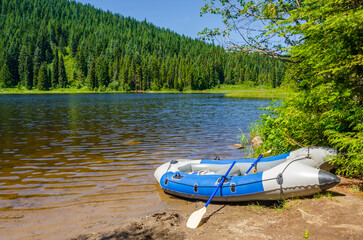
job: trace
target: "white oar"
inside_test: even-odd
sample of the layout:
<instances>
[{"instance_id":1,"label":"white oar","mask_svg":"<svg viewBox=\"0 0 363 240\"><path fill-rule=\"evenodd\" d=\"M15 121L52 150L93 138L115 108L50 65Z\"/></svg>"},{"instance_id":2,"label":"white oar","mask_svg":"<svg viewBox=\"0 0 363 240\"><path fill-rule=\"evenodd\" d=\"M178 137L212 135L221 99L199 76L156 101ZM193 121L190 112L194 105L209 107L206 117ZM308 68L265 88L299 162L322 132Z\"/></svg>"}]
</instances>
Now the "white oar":
<instances>
[{"instance_id":1,"label":"white oar","mask_svg":"<svg viewBox=\"0 0 363 240\"><path fill-rule=\"evenodd\" d=\"M223 184L226 179L226 177L229 173L233 167L235 165L236 161L234 161L224 176L222 176L222 178L216 189L214 191L206 203L204 207L199 210L198 210L193 213L192 213L187 222L187 224L186 226L190 228L197 228L203 216L206 212L206 209L209 204L219 189Z\"/></svg>"}]
</instances>

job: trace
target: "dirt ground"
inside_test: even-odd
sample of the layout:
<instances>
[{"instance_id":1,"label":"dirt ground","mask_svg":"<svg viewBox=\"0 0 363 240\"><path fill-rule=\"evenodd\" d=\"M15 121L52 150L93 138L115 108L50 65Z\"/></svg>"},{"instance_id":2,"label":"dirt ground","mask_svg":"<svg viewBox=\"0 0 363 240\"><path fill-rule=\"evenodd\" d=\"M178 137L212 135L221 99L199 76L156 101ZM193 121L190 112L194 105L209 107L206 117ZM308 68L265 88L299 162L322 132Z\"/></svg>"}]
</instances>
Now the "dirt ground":
<instances>
[{"instance_id":1,"label":"dirt ground","mask_svg":"<svg viewBox=\"0 0 363 240\"><path fill-rule=\"evenodd\" d=\"M308 198L290 199L283 203L271 202L248 202L237 204L220 205L216 204L210 204L200 226L196 229L190 229L186 227L186 222L191 213L203 207L204 203L198 201L192 202L179 211L159 212L133 221L123 226L116 226L113 231L93 233L78 236L73 240L140 239L214 239L218 240L223 239L313 239L325 240L340 239L359 240L363 239L363 194L362 190L363 180L349 180L342 177L342 182L337 186L323 193Z\"/></svg>"}]
</instances>

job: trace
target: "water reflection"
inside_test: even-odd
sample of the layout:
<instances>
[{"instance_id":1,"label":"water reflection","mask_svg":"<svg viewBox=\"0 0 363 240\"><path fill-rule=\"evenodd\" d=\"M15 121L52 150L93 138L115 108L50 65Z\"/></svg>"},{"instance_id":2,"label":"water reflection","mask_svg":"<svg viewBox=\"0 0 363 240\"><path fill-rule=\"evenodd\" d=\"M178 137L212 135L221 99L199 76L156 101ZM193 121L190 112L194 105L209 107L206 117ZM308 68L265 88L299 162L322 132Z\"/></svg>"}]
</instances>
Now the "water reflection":
<instances>
[{"instance_id":1,"label":"water reflection","mask_svg":"<svg viewBox=\"0 0 363 240\"><path fill-rule=\"evenodd\" d=\"M78 227L68 227L73 222L83 221L84 226L88 226L95 221L112 222L121 217L125 219L146 214L166 205L159 197L153 174L154 169L162 163L177 158L211 158L218 155L224 158L241 158L241 152L231 147L239 133L239 127L246 133L249 124L257 119L260 113L256 108L268 105L268 101L258 100L227 99L219 95L187 94L81 94L79 95L0 95L0 222L3 227L0 231L18 237L29 237L32 231L38 232L44 237L57 231L71 232ZM23 232L19 232L16 227L20 220L28 227ZM77 216L70 217L65 211L78 212ZM88 209L93 209L92 215ZM51 227L57 224L57 228Z\"/></svg>"}]
</instances>

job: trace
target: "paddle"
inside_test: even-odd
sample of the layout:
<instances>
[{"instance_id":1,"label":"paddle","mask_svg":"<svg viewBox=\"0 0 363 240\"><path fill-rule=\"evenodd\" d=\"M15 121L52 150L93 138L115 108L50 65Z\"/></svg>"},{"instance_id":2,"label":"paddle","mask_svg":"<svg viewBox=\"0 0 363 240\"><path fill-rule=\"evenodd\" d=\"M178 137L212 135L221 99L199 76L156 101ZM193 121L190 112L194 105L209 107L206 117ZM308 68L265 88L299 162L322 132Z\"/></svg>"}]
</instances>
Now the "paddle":
<instances>
[{"instance_id":1,"label":"paddle","mask_svg":"<svg viewBox=\"0 0 363 240\"><path fill-rule=\"evenodd\" d=\"M224 176L222 176L222 178L216 189L214 191L206 203L204 207L199 210L198 210L193 213L192 213L187 222L187 227L195 229L196 228L197 228L203 216L206 212L206 209L209 204L219 189L223 184L226 179L226 177L229 173L233 167L235 165L236 161L234 161Z\"/></svg>"},{"instance_id":2,"label":"paddle","mask_svg":"<svg viewBox=\"0 0 363 240\"><path fill-rule=\"evenodd\" d=\"M250 171L260 160L263 156L271 152L271 150L268 151L262 154L261 153L255 162L254 162L246 172L245 174L247 175Z\"/></svg>"}]
</instances>

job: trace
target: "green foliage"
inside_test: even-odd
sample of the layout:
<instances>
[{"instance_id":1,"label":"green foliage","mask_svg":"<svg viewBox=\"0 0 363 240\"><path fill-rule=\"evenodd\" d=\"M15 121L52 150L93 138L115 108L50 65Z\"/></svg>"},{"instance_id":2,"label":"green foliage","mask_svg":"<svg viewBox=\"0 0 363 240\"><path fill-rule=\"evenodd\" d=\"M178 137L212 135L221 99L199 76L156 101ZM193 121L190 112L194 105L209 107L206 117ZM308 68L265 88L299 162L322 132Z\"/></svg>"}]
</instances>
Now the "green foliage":
<instances>
[{"instance_id":1,"label":"green foliage","mask_svg":"<svg viewBox=\"0 0 363 240\"><path fill-rule=\"evenodd\" d=\"M309 238L310 236L310 234L308 230L304 233L304 237L303 235L304 238Z\"/></svg>"},{"instance_id":2,"label":"green foliage","mask_svg":"<svg viewBox=\"0 0 363 240\"><path fill-rule=\"evenodd\" d=\"M331 192L329 191L322 191L324 192L320 192L313 195L314 199L320 199L326 197L330 199L331 200L333 200L332 196L333 197Z\"/></svg>"},{"instance_id":3,"label":"green foliage","mask_svg":"<svg viewBox=\"0 0 363 240\"><path fill-rule=\"evenodd\" d=\"M306 85L332 82L333 77L338 88L340 84L354 88L357 88L362 79L358 76L361 75L363 56L362 52L363 32L363 8L360 0L329 0L325 1L319 0L306 0L301 7L291 12L291 16L285 20L278 23L281 31L295 35L304 35L304 41L290 50L291 55L302 64L295 65L299 71L304 71L304 73L300 73L298 77L305 80L304 84ZM303 20L307 20L303 24L297 25L291 24ZM317 73L319 77L314 77ZM349 81L345 80L349 77Z\"/></svg>"},{"instance_id":4,"label":"green foliage","mask_svg":"<svg viewBox=\"0 0 363 240\"><path fill-rule=\"evenodd\" d=\"M53 88L57 88L59 84L59 58L58 49L57 51L56 49L55 54L53 61L52 68L51 85Z\"/></svg>"},{"instance_id":5,"label":"green foliage","mask_svg":"<svg viewBox=\"0 0 363 240\"><path fill-rule=\"evenodd\" d=\"M363 171L363 153L362 149L363 143L363 134L362 123L363 115L362 108L355 102L354 98L349 91L344 94L337 94L329 93L329 89L325 84L315 88L309 93L303 91L289 98L284 102L279 104L277 102L266 109L267 113L262 115L260 120L259 125L254 134L262 136L264 143L262 149L258 150L262 152L266 149L273 149L274 153L281 153L305 146L328 146L337 148L345 154L336 156L332 161L340 165L337 173L349 175L362 175Z\"/></svg>"},{"instance_id":6,"label":"green foliage","mask_svg":"<svg viewBox=\"0 0 363 240\"><path fill-rule=\"evenodd\" d=\"M274 209L278 212L283 212L285 210L289 210L291 208L288 201L284 198L282 198L282 199L278 201L273 204L273 209Z\"/></svg>"},{"instance_id":7,"label":"green foliage","mask_svg":"<svg viewBox=\"0 0 363 240\"><path fill-rule=\"evenodd\" d=\"M245 135L241 129L238 130L240 130L240 134L238 138L239 143L243 146L242 150L244 154L245 157L250 157L252 152L252 146L251 146L249 138Z\"/></svg>"},{"instance_id":8,"label":"green foliage","mask_svg":"<svg viewBox=\"0 0 363 240\"><path fill-rule=\"evenodd\" d=\"M246 40L248 46L242 45L234 48L240 50L261 52L289 62L288 69L284 79L296 86L297 92L285 101L280 103L276 102L266 109L266 114L262 115L258 127L252 131L263 138L264 144L256 151L260 153L271 148L275 154L290 151L303 146L317 145L337 148L343 153L332 160L339 166L337 173L355 176L363 176L363 112L362 108L363 100L363 6L359 0L321 0L287 1L274 0L262 1L220 1L208 2L201 12L221 15L227 27L224 31L213 30L203 32L207 37L228 34L237 27L236 23L263 21L266 25L263 30L259 29L260 34L252 36ZM279 45L272 45L269 39L280 37L286 41ZM223 6L218 7L217 2Z\"/></svg>"},{"instance_id":9,"label":"green foliage","mask_svg":"<svg viewBox=\"0 0 363 240\"><path fill-rule=\"evenodd\" d=\"M36 47L34 54L33 61L33 86L37 87L37 78L39 71L39 69L41 65L41 51L39 47Z\"/></svg>"},{"instance_id":10,"label":"green foliage","mask_svg":"<svg viewBox=\"0 0 363 240\"><path fill-rule=\"evenodd\" d=\"M58 71L59 77L58 75L59 86L62 88L66 88L68 86L68 82L66 73L65 68L63 57L62 54L59 59Z\"/></svg>"},{"instance_id":11,"label":"green foliage","mask_svg":"<svg viewBox=\"0 0 363 240\"><path fill-rule=\"evenodd\" d=\"M13 86L13 80L12 75L9 68L7 63L6 62L1 66L0 71L0 86L1 88L5 88L8 87Z\"/></svg>"},{"instance_id":12,"label":"green foliage","mask_svg":"<svg viewBox=\"0 0 363 240\"><path fill-rule=\"evenodd\" d=\"M51 87L81 87L87 84L89 89L120 89L124 91L147 90L177 89L181 91L188 89L195 90L207 89L223 83L232 84L240 84L248 80L252 85L268 85L275 88L280 85L284 77L284 64L270 58L256 54L229 53L221 47L198 40L179 35L169 30L161 29L145 21L139 22L134 19L125 17L96 9L89 5L83 5L74 1L60 0L55 1L41 0L3 0L1 4L3 8L0 14L0 25L4 27L0 33L0 55L6 58L13 82L10 87L16 87L20 81L21 86L31 88L31 82L24 79L34 79L33 86L38 86L37 80L39 69L42 62L46 62L50 70L51 82ZM23 70L28 69L29 64L32 75ZM63 55L64 69L60 62ZM0 59L0 67L4 64ZM24 58L25 54L30 57Z\"/></svg>"},{"instance_id":13,"label":"green foliage","mask_svg":"<svg viewBox=\"0 0 363 240\"><path fill-rule=\"evenodd\" d=\"M24 44L20 52L19 59L19 68L18 66L20 80L21 84L27 88L28 89L32 89L33 85L33 75L32 71L33 69L31 63L31 58L28 52L28 50L26 46Z\"/></svg>"},{"instance_id":14,"label":"green foliage","mask_svg":"<svg viewBox=\"0 0 363 240\"><path fill-rule=\"evenodd\" d=\"M88 88L91 90L93 90L98 86L96 80L95 63L93 60L90 65L90 67L88 77Z\"/></svg>"},{"instance_id":15,"label":"green foliage","mask_svg":"<svg viewBox=\"0 0 363 240\"><path fill-rule=\"evenodd\" d=\"M49 79L47 73L47 66L46 62L43 62L40 67L37 79L38 85L38 89L41 90L49 90Z\"/></svg>"}]
</instances>

